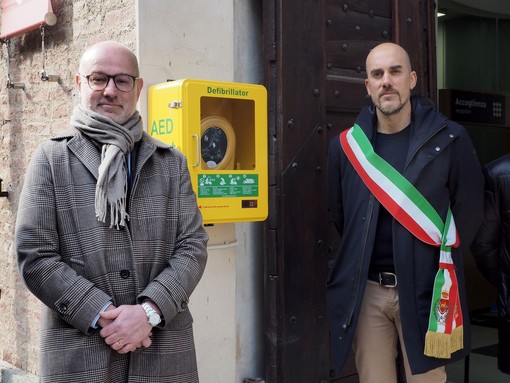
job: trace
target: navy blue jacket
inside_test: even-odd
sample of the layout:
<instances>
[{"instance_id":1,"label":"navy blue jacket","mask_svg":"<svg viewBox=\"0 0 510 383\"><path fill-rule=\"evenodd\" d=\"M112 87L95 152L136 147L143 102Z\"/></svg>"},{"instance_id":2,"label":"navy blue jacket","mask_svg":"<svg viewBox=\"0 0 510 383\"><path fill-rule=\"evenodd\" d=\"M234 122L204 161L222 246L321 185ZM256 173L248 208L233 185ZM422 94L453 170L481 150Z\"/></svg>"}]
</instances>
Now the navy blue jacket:
<instances>
[{"instance_id":1,"label":"navy blue jacket","mask_svg":"<svg viewBox=\"0 0 510 383\"><path fill-rule=\"evenodd\" d=\"M424 342L427 329L434 279L439 265L439 249L420 241L399 223L393 219L393 254L396 273L398 277L398 289L403 336L411 369L414 374L422 373L465 357L470 352L470 330L464 278L463 248L469 246L481 222L483 214L483 174L473 145L465 129L441 114L427 98L415 96L411 98L412 108L412 121L410 127L409 146L403 175L419 190L444 220L449 206L452 210L462 246L451 251L456 266L464 323L464 349L455 352L450 359L432 358L424 355ZM366 284L371 255L373 249L380 204L370 192L349 162L340 146L339 138L335 137L330 144L328 156L328 171L329 205L331 217L342 239L328 278L326 296L331 334L332 357L337 371L342 369L349 354ZM375 139L376 124L375 106L364 107L356 120L371 142Z\"/></svg>"}]
</instances>

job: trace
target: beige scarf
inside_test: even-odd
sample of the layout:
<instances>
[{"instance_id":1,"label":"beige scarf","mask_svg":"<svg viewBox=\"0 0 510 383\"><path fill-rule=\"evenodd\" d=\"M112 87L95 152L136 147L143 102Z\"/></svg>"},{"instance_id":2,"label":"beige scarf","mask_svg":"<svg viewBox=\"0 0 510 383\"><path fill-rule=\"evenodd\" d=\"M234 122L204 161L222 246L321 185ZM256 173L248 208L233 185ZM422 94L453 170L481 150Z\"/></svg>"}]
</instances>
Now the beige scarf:
<instances>
[{"instance_id":1,"label":"beige scarf","mask_svg":"<svg viewBox=\"0 0 510 383\"><path fill-rule=\"evenodd\" d=\"M134 144L141 139L143 131L143 124L138 112L134 113L124 125L120 125L108 118L78 105L74 110L71 120L71 124L101 147L101 163L98 169L98 177L96 185L95 204L96 216L100 222L106 222L107 206L110 206L110 227L125 226L126 221L129 217L126 210L127 182L127 175L125 155L133 150Z\"/></svg>"}]
</instances>

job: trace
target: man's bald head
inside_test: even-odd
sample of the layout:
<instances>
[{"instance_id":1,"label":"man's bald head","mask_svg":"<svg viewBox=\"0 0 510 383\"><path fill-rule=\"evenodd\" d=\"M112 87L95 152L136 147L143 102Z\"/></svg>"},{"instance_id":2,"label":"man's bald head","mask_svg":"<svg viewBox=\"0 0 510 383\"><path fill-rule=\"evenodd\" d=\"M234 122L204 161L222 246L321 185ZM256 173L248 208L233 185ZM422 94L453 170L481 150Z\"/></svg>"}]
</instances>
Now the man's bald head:
<instances>
[{"instance_id":1,"label":"man's bald head","mask_svg":"<svg viewBox=\"0 0 510 383\"><path fill-rule=\"evenodd\" d=\"M411 61L408 52L403 48L397 44L389 42L378 45L371 50L367 56L366 61L366 69L367 73L368 73L373 62L375 60L382 55L389 55L399 58L399 62L405 65L406 69L410 72L412 71Z\"/></svg>"},{"instance_id":2,"label":"man's bald head","mask_svg":"<svg viewBox=\"0 0 510 383\"><path fill-rule=\"evenodd\" d=\"M138 61L136 55L125 45L116 41L102 41L91 46L84 52L80 61L79 72L82 73L88 73L89 69L94 63L95 60L99 57L103 59L108 56L118 57L119 56L123 57L123 59L128 60L128 64L132 69L134 76L139 77L139 70Z\"/></svg>"}]
</instances>

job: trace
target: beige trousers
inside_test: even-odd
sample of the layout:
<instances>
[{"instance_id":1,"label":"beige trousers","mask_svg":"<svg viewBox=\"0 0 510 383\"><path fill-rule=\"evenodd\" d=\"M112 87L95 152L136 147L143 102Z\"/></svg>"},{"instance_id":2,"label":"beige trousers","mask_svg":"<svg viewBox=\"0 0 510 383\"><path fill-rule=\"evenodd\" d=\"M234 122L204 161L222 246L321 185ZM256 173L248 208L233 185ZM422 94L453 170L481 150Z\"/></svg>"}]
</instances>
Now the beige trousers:
<instances>
[{"instance_id":1,"label":"beige trousers","mask_svg":"<svg viewBox=\"0 0 510 383\"><path fill-rule=\"evenodd\" d=\"M402 339L402 330L399 309L398 293L397 288L384 287L373 281L368 281L354 338L353 347L360 383L397 383L397 375L396 360L398 353L398 339ZM447 378L445 368L441 367L422 374L412 375L410 369L405 349L405 345L401 342L407 383L445 383Z\"/></svg>"}]
</instances>

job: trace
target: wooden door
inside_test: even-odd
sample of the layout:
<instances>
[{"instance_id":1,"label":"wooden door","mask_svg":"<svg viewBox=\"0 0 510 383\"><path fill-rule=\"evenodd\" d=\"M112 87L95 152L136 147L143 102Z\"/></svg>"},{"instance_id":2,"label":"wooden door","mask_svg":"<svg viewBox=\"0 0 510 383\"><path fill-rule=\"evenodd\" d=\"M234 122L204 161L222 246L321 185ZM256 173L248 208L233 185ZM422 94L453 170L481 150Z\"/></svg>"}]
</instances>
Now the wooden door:
<instances>
[{"instance_id":1,"label":"wooden door","mask_svg":"<svg viewBox=\"0 0 510 383\"><path fill-rule=\"evenodd\" d=\"M329 356L328 327L324 297L328 266L335 253L339 239L327 220L326 187L327 148L329 140L351 125L360 109L367 101L364 85L366 56L371 48L384 41L398 42L409 51L413 67L418 73L417 91L436 100L435 55L435 28L434 1L428 0L263 0L265 76L264 81L268 89L269 137L270 211L266 226L265 287L266 383L295 383L358 382L354 365L351 360L340 375L332 374Z\"/></svg>"}]
</instances>

